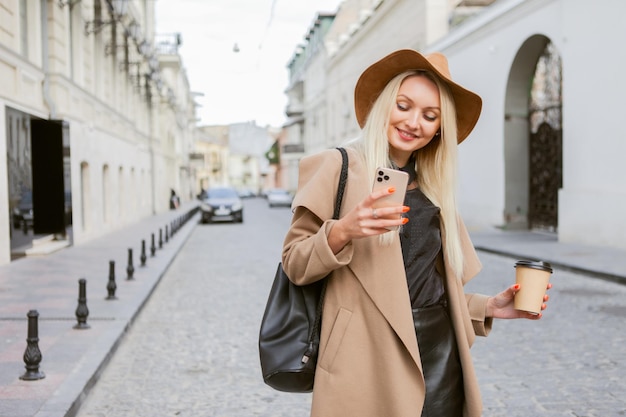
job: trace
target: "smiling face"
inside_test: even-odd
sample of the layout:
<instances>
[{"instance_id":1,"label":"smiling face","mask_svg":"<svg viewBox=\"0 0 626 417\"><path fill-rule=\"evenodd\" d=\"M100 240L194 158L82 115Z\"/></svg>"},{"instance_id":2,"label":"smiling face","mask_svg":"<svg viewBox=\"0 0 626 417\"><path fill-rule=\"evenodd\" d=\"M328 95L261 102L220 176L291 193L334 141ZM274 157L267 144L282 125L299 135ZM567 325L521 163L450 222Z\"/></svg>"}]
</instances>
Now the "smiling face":
<instances>
[{"instance_id":1,"label":"smiling face","mask_svg":"<svg viewBox=\"0 0 626 417\"><path fill-rule=\"evenodd\" d=\"M423 75L413 75L406 78L401 85L389 118L387 133L390 157L400 167L406 165L412 153L428 145L440 128L441 122L441 110L439 90L435 83Z\"/></svg>"}]
</instances>

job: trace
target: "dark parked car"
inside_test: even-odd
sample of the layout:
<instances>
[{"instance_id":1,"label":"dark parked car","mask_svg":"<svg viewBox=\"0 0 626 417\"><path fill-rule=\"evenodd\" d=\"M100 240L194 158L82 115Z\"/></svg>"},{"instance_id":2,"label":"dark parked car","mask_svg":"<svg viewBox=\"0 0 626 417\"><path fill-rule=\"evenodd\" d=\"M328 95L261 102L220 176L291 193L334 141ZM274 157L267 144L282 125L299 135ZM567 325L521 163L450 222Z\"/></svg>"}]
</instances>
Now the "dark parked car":
<instances>
[{"instance_id":1,"label":"dark parked car","mask_svg":"<svg viewBox=\"0 0 626 417\"><path fill-rule=\"evenodd\" d=\"M243 203L236 190L231 187L215 187L207 189L206 195L202 201L201 206L202 217L201 219L202 223L209 223L218 220L223 220L243 223Z\"/></svg>"}]
</instances>

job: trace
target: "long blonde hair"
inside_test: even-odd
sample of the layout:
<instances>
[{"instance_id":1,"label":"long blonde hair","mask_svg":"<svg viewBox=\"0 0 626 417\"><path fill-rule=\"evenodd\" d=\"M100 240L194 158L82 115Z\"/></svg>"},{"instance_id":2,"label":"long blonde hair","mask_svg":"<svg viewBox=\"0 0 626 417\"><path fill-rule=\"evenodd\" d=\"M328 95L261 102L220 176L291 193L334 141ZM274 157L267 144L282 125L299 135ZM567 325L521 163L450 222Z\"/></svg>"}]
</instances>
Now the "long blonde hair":
<instances>
[{"instance_id":1,"label":"long blonde hair","mask_svg":"<svg viewBox=\"0 0 626 417\"><path fill-rule=\"evenodd\" d=\"M393 167L389 154L389 147L387 133L390 115L402 83L409 76L425 76L436 84L439 90L441 107L441 118L440 137L432 139L428 145L415 152L415 165L418 187L441 210L442 236L445 242L444 255L456 276L460 278L463 268L463 260L456 202L457 156L457 130L455 105L451 94L446 85L433 74L425 71L408 71L394 77L384 88L373 105L363 128L361 136L354 143L354 147L362 154L371 183L373 183L375 170L378 166ZM387 245L397 238L398 232L389 232L380 236L380 244Z\"/></svg>"}]
</instances>

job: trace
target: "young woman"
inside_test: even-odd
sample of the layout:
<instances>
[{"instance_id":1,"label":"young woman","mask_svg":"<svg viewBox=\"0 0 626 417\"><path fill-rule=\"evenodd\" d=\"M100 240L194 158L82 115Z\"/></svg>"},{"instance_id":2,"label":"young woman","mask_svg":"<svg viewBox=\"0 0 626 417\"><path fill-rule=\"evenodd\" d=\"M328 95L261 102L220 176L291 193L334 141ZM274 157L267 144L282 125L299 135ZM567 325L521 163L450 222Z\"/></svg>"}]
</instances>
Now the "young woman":
<instances>
[{"instance_id":1,"label":"young woman","mask_svg":"<svg viewBox=\"0 0 626 417\"><path fill-rule=\"evenodd\" d=\"M294 199L292 223L284 241L283 266L290 279L298 285L314 282L330 273L324 305L320 351L316 372L311 415L322 417L462 417L479 417L483 407L469 349L477 335L487 336L494 318L541 318L513 309L513 296L520 287L513 285L494 297L464 293L463 286L479 272L481 266L464 225L458 214L455 201L457 145L467 137L479 118L482 103L479 96L452 81L445 56L438 54L424 56L414 50L401 50L388 55L365 70L357 82L355 93L355 113L363 134L346 147L349 157L348 179L339 220L332 220L337 180L341 166L341 155L333 149L301 159L298 190ZM373 209L377 200L396 191L392 188L371 192L377 167L395 168L408 173L408 189L403 205Z\"/></svg>"}]
</instances>

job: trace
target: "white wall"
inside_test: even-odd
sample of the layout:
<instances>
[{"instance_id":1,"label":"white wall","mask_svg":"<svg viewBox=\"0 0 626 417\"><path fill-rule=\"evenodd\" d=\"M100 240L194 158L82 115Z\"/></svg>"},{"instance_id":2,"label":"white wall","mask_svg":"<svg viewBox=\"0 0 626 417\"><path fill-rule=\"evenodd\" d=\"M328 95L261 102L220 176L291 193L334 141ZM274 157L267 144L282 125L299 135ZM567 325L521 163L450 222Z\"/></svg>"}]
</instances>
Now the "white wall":
<instances>
[{"instance_id":1,"label":"white wall","mask_svg":"<svg viewBox=\"0 0 626 417\"><path fill-rule=\"evenodd\" d=\"M419 49L424 43L427 36L427 13L425 1L384 0L376 11L329 60L327 84L328 127L327 134L330 146L340 144L347 139L355 137L359 132L354 113L354 87L359 76L370 64L395 50L403 48L410 48Z\"/></svg>"},{"instance_id":2,"label":"white wall","mask_svg":"<svg viewBox=\"0 0 626 417\"><path fill-rule=\"evenodd\" d=\"M626 53L622 44L626 36L626 29L619 19L626 14L626 3L618 0L598 0L592 4L583 0L500 0L475 19L427 48L444 52L449 58L453 78L482 96L484 103L482 116L474 132L460 147L460 207L470 229L501 225L503 220L505 179L503 146L504 134L504 105L507 80L512 62L523 42L531 36L541 34L549 38L561 53L563 68L563 187L559 195L559 219L558 234L561 241L586 243L626 248L626 224L622 213L626 212L626 169L623 159L626 149L626 127L623 123L626 83L620 82L621 73L626 65Z\"/></svg>"},{"instance_id":3,"label":"white wall","mask_svg":"<svg viewBox=\"0 0 626 417\"><path fill-rule=\"evenodd\" d=\"M141 185L141 171L147 174L151 172L149 152L147 148L138 146L137 142L125 140L77 121L70 121L70 134L73 207L74 241L79 244L107 232L118 229L125 224L129 224L151 214L150 197L151 192L149 184ZM83 214L81 208L81 165L85 161L89 166L89 178L85 188L90 190L89 201L89 212L85 214L91 218L84 224L88 225L86 230L76 226L83 224ZM104 185L103 170L104 165L108 165L109 172L108 187L109 192L105 199L103 192ZM110 209L105 222L105 202ZM119 168L122 167L123 179L119 178ZM167 204L169 189L168 193L162 205ZM134 181L130 176L134 169Z\"/></svg>"},{"instance_id":4,"label":"white wall","mask_svg":"<svg viewBox=\"0 0 626 417\"><path fill-rule=\"evenodd\" d=\"M0 219L4 219L0 223L0 236L4 236L8 237L10 234L10 229L11 213L9 213L9 207L8 180L7 153L6 140L0 140L0 171L0 201L5 203L0 205ZM0 266L10 262L11 244L10 239L0 239ZM4 101L0 100L0 132L5 132L6 128L5 105Z\"/></svg>"},{"instance_id":5,"label":"white wall","mask_svg":"<svg viewBox=\"0 0 626 417\"><path fill-rule=\"evenodd\" d=\"M595 1L590 11L588 3L581 0L562 2L568 4L563 6L563 41L564 157L563 171L564 185L559 195L560 240L588 242L626 248L626 182L626 165L623 160L626 153L626 127L624 121L626 85L623 81L623 73L626 66L626 50L623 43L626 38L626 27L623 23L623 17L626 13L626 2L615 0Z\"/></svg>"}]
</instances>

